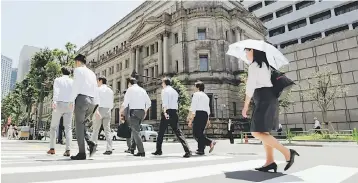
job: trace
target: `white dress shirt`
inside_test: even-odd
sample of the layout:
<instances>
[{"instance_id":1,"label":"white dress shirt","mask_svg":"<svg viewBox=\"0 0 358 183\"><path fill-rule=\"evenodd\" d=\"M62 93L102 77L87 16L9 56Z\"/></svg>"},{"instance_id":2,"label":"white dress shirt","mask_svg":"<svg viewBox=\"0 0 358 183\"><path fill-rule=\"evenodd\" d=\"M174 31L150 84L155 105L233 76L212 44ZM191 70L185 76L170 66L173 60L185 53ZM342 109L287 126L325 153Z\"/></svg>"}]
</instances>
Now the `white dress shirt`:
<instances>
[{"instance_id":1,"label":"white dress shirt","mask_svg":"<svg viewBox=\"0 0 358 183\"><path fill-rule=\"evenodd\" d=\"M317 120L315 120L314 128L320 127L321 126L319 121Z\"/></svg>"},{"instance_id":2,"label":"white dress shirt","mask_svg":"<svg viewBox=\"0 0 358 183\"><path fill-rule=\"evenodd\" d=\"M262 68L260 68L258 64L255 62L254 62L249 66L248 71L248 77L246 85L246 95L250 97L252 97L254 93L255 89L260 88L267 87L271 87L273 86L271 80L271 69L268 69L265 63L262 63Z\"/></svg>"},{"instance_id":3,"label":"white dress shirt","mask_svg":"<svg viewBox=\"0 0 358 183\"><path fill-rule=\"evenodd\" d=\"M97 88L98 90L97 80L96 76L93 71L92 71L85 66L80 66L82 67L77 67L74 71L74 77L72 93L72 101L74 102L76 98L79 94L85 95L94 98L94 102L96 105L99 104L99 98Z\"/></svg>"},{"instance_id":4,"label":"white dress shirt","mask_svg":"<svg viewBox=\"0 0 358 183\"><path fill-rule=\"evenodd\" d=\"M161 93L162 103L162 107L168 109L178 109L178 95L177 91L170 86L166 86L162 91Z\"/></svg>"},{"instance_id":5,"label":"white dress shirt","mask_svg":"<svg viewBox=\"0 0 358 183\"><path fill-rule=\"evenodd\" d=\"M209 104L210 100L208 96L203 92L199 91L200 92L195 92L193 95L190 110L194 115L196 112L197 111L206 111L210 116L210 108Z\"/></svg>"},{"instance_id":6,"label":"white dress shirt","mask_svg":"<svg viewBox=\"0 0 358 183\"><path fill-rule=\"evenodd\" d=\"M127 91L124 97L124 100L122 106L124 107L128 107L129 104L129 110L136 109L144 109L146 110L151 107L151 101L146 91L141 87L136 84L133 85L127 89Z\"/></svg>"},{"instance_id":7,"label":"white dress shirt","mask_svg":"<svg viewBox=\"0 0 358 183\"><path fill-rule=\"evenodd\" d=\"M54 103L59 102L73 102L71 96L72 89L73 85L73 81L68 75L64 75L60 77L59 77L54 80L53 89L53 101Z\"/></svg>"},{"instance_id":8,"label":"white dress shirt","mask_svg":"<svg viewBox=\"0 0 358 183\"><path fill-rule=\"evenodd\" d=\"M99 102L99 107L103 108L107 108L112 109L113 107L114 99L114 95L112 89L107 86L108 85L102 84L99 88L98 86Z\"/></svg>"}]
</instances>

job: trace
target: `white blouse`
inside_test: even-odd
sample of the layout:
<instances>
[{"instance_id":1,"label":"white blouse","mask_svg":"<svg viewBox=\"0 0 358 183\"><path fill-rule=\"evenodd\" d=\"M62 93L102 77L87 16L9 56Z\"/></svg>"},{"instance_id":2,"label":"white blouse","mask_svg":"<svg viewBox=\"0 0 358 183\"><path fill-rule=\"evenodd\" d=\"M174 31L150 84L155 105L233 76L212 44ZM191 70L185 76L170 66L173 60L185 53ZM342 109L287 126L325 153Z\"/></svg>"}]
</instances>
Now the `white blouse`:
<instances>
[{"instance_id":1,"label":"white blouse","mask_svg":"<svg viewBox=\"0 0 358 183\"><path fill-rule=\"evenodd\" d=\"M252 97L254 93L255 89L260 88L267 87L271 87L273 86L271 80L271 69L268 69L265 63L262 63L262 68L260 68L258 64L255 62L254 62L249 66L248 71L248 77L246 85L246 95L250 97Z\"/></svg>"}]
</instances>

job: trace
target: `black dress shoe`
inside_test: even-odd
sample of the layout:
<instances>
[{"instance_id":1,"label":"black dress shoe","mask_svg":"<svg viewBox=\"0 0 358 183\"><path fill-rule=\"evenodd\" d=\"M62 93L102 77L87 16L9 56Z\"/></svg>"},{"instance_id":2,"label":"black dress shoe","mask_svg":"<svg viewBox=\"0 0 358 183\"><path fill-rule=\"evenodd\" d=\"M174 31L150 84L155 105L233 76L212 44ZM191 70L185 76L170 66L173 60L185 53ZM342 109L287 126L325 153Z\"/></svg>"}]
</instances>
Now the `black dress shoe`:
<instances>
[{"instance_id":1,"label":"black dress shoe","mask_svg":"<svg viewBox=\"0 0 358 183\"><path fill-rule=\"evenodd\" d=\"M184 158L188 158L192 156L191 152L186 152L183 156Z\"/></svg>"},{"instance_id":2,"label":"black dress shoe","mask_svg":"<svg viewBox=\"0 0 358 183\"><path fill-rule=\"evenodd\" d=\"M90 141L88 141L88 144L90 153L90 157L93 156L96 151L97 146L94 142Z\"/></svg>"},{"instance_id":3,"label":"black dress shoe","mask_svg":"<svg viewBox=\"0 0 358 183\"><path fill-rule=\"evenodd\" d=\"M205 152L200 151L196 151L195 154L200 155L205 155Z\"/></svg>"},{"instance_id":4,"label":"black dress shoe","mask_svg":"<svg viewBox=\"0 0 358 183\"><path fill-rule=\"evenodd\" d=\"M112 151L107 151L102 154L106 155L111 155L112 153Z\"/></svg>"},{"instance_id":5,"label":"black dress shoe","mask_svg":"<svg viewBox=\"0 0 358 183\"><path fill-rule=\"evenodd\" d=\"M156 152L152 153L152 155L162 155L162 151L154 151Z\"/></svg>"},{"instance_id":6,"label":"black dress shoe","mask_svg":"<svg viewBox=\"0 0 358 183\"><path fill-rule=\"evenodd\" d=\"M270 164L269 165L258 168L255 168L255 170L264 172L268 172L270 170L274 170L275 173L277 173L277 164L274 162Z\"/></svg>"},{"instance_id":7,"label":"black dress shoe","mask_svg":"<svg viewBox=\"0 0 358 183\"><path fill-rule=\"evenodd\" d=\"M126 153L131 153L131 150L128 149L128 150L123 151Z\"/></svg>"},{"instance_id":8,"label":"black dress shoe","mask_svg":"<svg viewBox=\"0 0 358 183\"><path fill-rule=\"evenodd\" d=\"M287 165L285 166L284 171L288 170L292 165L293 165L296 154L298 156L300 155L294 150L293 149L289 149L290 151L290 159L291 160L287 161Z\"/></svg>"},{"instance_id":9,"label":"black dress shoe","mask_svg":"<svg viewBox=\"0 0 358 183\"><path fill-rule=\"evenodd\" d=\"M75 156L74 156L69 157L73 160L85 160L86 158L86 154L84 153L79 153Z\"/></svg>"},{"instance_id":10,"label":"black dress shoe","mask_svg":"<svg viewBox=\"0 0 358 183\"><path fill-rule=\"evenodd\" d=\"M134 156L141 157L145 157L145 153L139 153L139 151L136 155L135 153Z\"/></svg>"},{"instance_id":11,"label":"black dress shoe","mask_svg":"<svg viewBox=\"0 0 358 183\"><path fill-rule=\"evenodd\" d=\"M130 150L130 154L134 154L134 150Z\"/></svg>"}]
</instances>

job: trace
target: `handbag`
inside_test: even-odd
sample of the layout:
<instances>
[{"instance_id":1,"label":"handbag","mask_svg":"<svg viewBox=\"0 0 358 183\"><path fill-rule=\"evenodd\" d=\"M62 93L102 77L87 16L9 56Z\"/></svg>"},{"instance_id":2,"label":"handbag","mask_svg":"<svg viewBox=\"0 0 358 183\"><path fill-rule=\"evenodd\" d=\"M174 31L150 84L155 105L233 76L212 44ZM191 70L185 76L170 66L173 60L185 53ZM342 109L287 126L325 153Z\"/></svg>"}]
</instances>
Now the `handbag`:
<instances>
[{"instance_id":1,"label":"handbag","mask_svg":"<svg viewBox=\"0 0 358 183\"><path fill-rule=\"evenodd\" d=\"M131 129L129 127L127 122L123 123L122 122L119 126L118 124L117 136L123 138L130 138L131 136Z\"/></svg>"},{"instance_id":2,"label":"handbag","mask_svg":"<svg viewBox=\"0 0 358 183\"><path fill-rule=\"evenodd\" d=\"M271 68L271 80L273 87L274 92L277 98L282 98L286 96L295 83L290 79L283 73L270 66Z\"/></svg>"}]
</instances>

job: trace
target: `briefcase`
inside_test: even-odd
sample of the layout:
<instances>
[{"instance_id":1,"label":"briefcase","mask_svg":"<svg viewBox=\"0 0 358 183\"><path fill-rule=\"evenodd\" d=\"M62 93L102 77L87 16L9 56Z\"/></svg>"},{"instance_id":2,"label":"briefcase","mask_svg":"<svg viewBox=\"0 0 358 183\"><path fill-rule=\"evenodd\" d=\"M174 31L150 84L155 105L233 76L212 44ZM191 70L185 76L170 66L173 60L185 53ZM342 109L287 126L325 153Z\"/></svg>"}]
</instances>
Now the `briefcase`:
<instances>
[{"instance_id":1,"label":"briefcase","mask_svg":"<svg viewBox=\"0 0 358 183\"><path fill-rule=\"evenodd\" d=\"M129 127L127 122L123 123L122 123L118 126L117 135L118 137L125 138L130 138L131 136L131 129Z\"/></svg>"}]
</instances>

